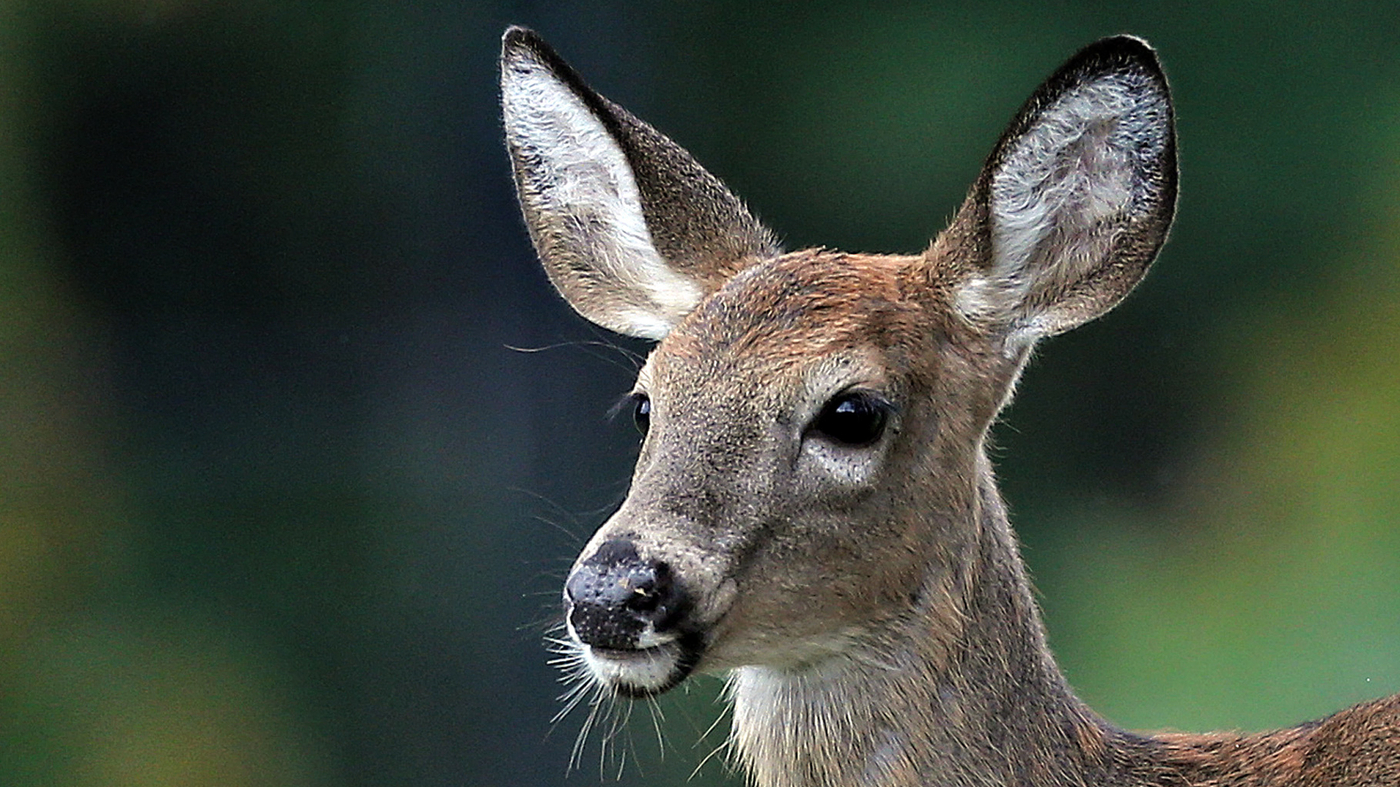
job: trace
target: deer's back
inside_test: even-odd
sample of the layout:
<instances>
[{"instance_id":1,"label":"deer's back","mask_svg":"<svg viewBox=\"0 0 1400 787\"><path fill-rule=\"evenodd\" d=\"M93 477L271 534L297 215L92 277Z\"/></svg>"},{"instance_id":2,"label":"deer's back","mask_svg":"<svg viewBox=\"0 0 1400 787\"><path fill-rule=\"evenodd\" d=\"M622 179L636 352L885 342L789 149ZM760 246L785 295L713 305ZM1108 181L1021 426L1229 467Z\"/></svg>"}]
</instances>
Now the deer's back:
<instances>
[{"instance_id":1,"label":"deer's back","mask_svg":"<svg viewBox=\"0 0 1400 787\"><path fill-rule=\"evenodd\" d=\"M1262 734L1213 733L1201 734L1166 733L1125 744L1120 762L1127 784L1161 787L1400 787L1400 695L1353 706L1323 719L1290 728Z\"/></svg>"}]
</instances>

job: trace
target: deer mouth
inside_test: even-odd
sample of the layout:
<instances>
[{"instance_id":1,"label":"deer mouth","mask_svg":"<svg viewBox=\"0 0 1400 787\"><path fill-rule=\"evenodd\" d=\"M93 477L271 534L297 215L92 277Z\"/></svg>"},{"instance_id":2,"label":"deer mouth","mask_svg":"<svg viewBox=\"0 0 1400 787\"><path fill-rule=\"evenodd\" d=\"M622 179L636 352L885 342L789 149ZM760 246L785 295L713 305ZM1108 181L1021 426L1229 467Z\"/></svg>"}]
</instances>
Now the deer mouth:
<instances>
[{"instance_id":1,"label":"deer mouth","mask_svg":"<svg viewBox=\"0 0 1400 787\"><path fill-rule=\"evenodd\" d=\"M649 627L636 638L635 647L619 647L617 642L604 646L584 642L570 621L568 625L569 635L590 675L599 683L626 697L641 698L661 694L677 686L694 671L703 650L703 638L699 634L677 633L658 634Z\"/></svg>"}]
</instances>

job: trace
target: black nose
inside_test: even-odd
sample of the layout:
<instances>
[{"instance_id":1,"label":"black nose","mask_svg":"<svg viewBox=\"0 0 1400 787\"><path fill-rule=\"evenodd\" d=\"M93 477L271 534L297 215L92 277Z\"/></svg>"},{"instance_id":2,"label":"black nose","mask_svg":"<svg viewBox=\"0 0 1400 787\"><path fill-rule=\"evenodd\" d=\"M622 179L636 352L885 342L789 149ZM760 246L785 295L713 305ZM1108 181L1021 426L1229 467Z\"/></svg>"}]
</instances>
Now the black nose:
<instances>
[{"instance_id":1,"label":"black nose","mask_svg":"<svg viewBox=\"0 0 1400 787\"><path fill-rule=\"evenodd\" d=\"M565 585L565 599L569 606L568 619L575 633L583 643L600 648L624 650L639 648L639 638L649 626L655 634L664 634L683 615L684 595L666 562L642 559L631 541L611 540L604 543L572 573Z\"/></svg>"}]
</instances>

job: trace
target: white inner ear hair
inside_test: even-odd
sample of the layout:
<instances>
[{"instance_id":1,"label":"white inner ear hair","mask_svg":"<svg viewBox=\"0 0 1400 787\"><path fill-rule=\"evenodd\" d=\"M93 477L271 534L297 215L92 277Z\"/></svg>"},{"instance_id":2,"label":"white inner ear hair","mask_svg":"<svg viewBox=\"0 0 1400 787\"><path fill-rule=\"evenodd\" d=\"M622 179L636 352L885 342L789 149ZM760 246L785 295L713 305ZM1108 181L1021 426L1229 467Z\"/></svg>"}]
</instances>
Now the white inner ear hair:
<instances>
[{"instance_id":1,"label":"white inner ear hair","mask_svg":"<svg viewBox=\"0 0 1400 787\"><path fill-rule=\"evenodd\" d=\"M659 340L703 298L698 284L672 270L656 249L643 214L639 190L623 151L589 108L542 64L528 58L511 66L502 87L506 134L527 161L539 163L531 178L537 189L530 194L540 215L553 226L551 242L562 243L573 264L581 263L597 272L606 286L616 287L605 322L627 334Z\"/></svg>"},{"instance_id":2,"label":"white inner ear hair","mask_svg":"<svg viewBox=\"0 0 1400 787\"><path fill-rule=\"evenodd\" d=\"M1133 213L1148 210L1154 187L1145 177L1144 164L1161 157L1170 132L1167 98L1152 77L1135 71L1105 75L1067 91L1013 145L992 178L990 212L993 258L990 270L969 280L957 295L957 308L969 320L1009 327L1011 353L1028 342L1072 326L1059 324L1051 313L1058 294L1107 263L1115 236L1124 230Z\"/></svg>"}]
</instances>

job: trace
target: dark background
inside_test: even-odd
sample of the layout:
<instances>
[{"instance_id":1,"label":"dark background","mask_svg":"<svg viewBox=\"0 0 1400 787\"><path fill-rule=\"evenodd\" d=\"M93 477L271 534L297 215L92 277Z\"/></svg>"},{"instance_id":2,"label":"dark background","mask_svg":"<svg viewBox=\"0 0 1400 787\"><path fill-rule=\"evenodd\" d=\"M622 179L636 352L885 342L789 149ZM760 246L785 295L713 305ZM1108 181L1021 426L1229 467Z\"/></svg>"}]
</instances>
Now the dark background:
<instances>
[{"instance_id":1,"label":"dark background","mask_svg":"<svg viewBox=\"0 0 1400 787\"><path fill-rule=\"evenodd\" d=\"M261 2L257 0L5 0L0 18L0 785L529 785L562 783L583 712L551 725L560 689L542 643L571 557L624 493L635 437L630 424L605 417L646 347L588 326L554 296L533 258L513 201L498 119L495 57L507 23L535 26L598 88L685 144L795 246L915 252L945 224L1009 116L1040 80L1085 42L1132 31L1158 46L1176 90L1183 176L1177 228L1148 283L1108 319L1044 345L997 434L996 456L1063 666L1090 704L1128 727L1259 729L1293 722L1400 689L1400 23L1392 3L857 3ZM722 712L713 678L661 700L664 757L646 706L601 750L596 728L567 783L590 785L623 769L625 783L681 783L724 738L725 723L695 744ZM693 784L737 783L717 756L701 767Z\"/></svg>"}]
</instances>

